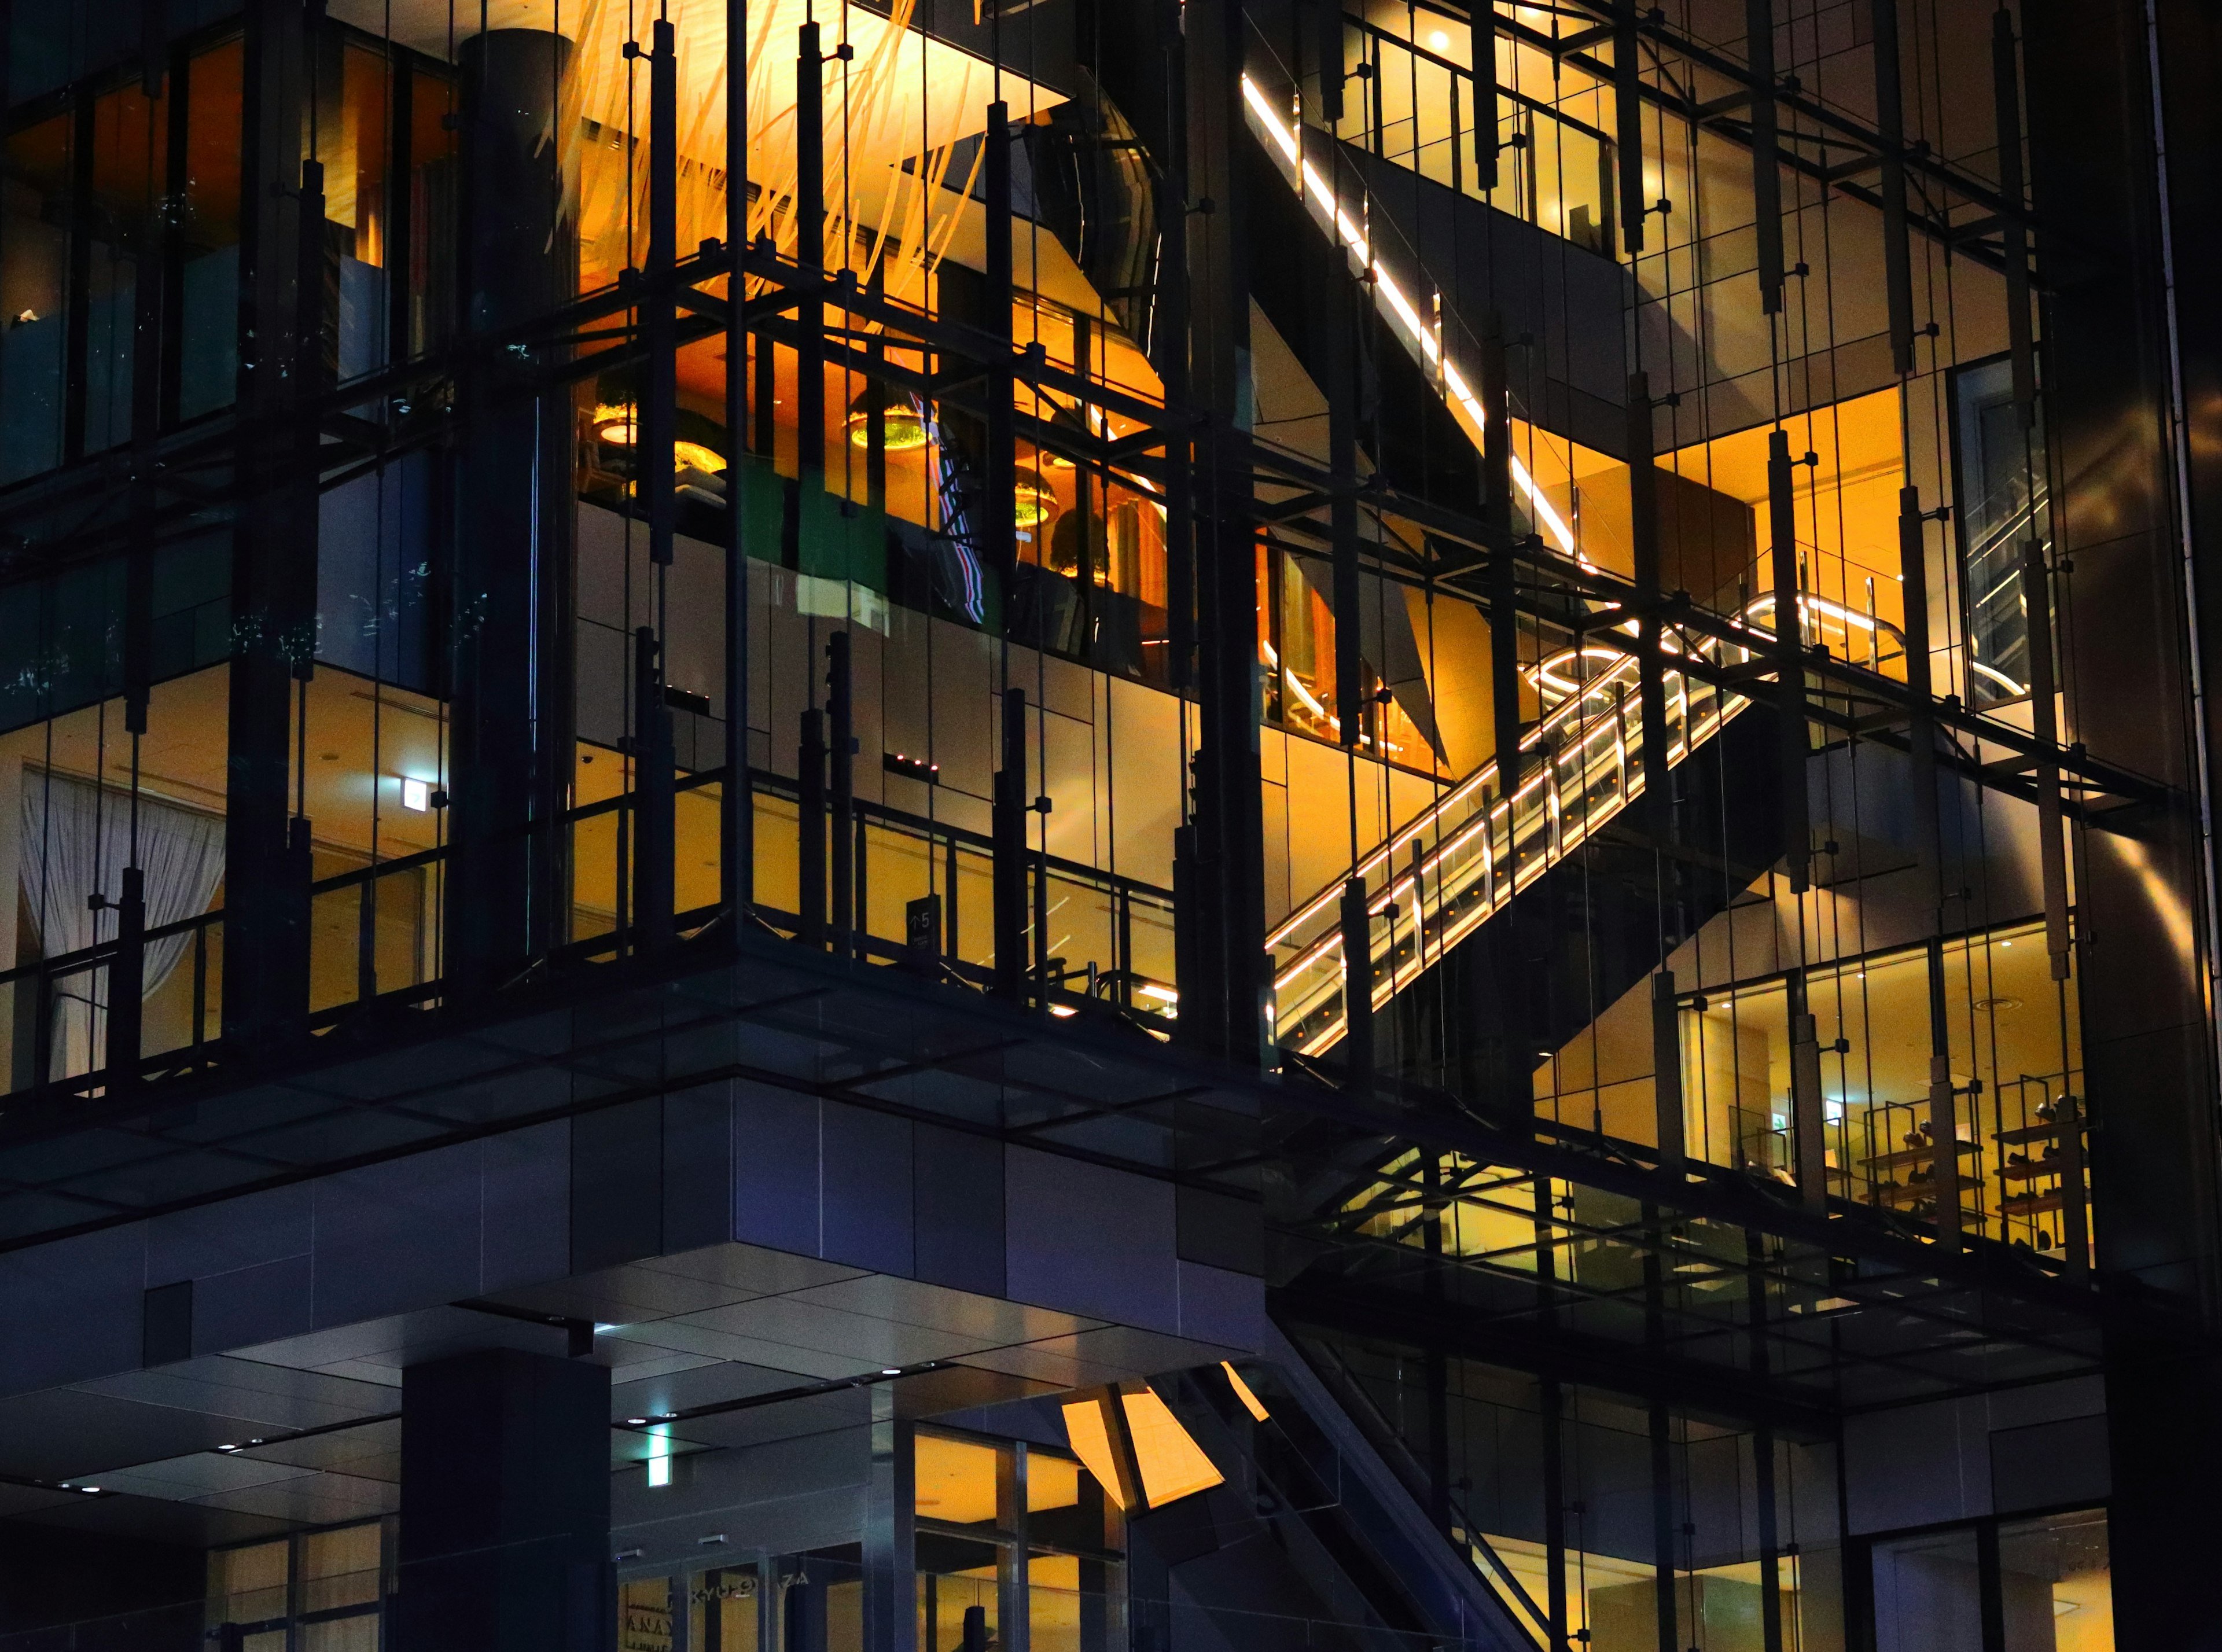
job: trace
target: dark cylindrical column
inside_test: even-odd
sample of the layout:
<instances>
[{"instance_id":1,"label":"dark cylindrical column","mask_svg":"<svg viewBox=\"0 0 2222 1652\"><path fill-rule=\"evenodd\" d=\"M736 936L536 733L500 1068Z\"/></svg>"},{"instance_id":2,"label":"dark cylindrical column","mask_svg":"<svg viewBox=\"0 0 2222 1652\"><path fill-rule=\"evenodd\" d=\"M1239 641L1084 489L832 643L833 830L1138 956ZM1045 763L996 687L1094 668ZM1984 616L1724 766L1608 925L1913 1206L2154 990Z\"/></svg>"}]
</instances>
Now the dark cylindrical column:
<instances>
[{"instance_id":1,"label":"dark cylindrical column","mask_svg":"<svg viewBox=\"0 0 2222 1652\"><path fill-rule=\"evenodd\" d=\"M1370 945L1371 927L1367 888L1364 877L1353 876L1346 882L1340 905L1340 930L1346 968L1344 988L1346 1021L1344 1065L1353 1085L1369 1086L1375 1060L1373 1030L1373 972Z\"/></svg>"},{"instance_id":2,"label":"dark cylindrical column","mask_svg":"<svg viewBox=\"0 0 2222 1652\"><path fill-rule=\"evenodd\" d=\"M662 660L655 631L644 625L636 629L634 642L634 758L633 912L637 946L653 949L672 939L675 897L675 784L669 712L664 698Z\"/></svg>"},{"instance_id":3,"label":"dark cylindrical column","mask_svg":"<svg viewBox=\"0 0 2222 1652\"><path fill-rule=\"evenodd\" d=\"M2005 209L2002 223L2009 348L2014 400L2024 430L2034 427L2037 410L2037 388L2031 310L2028 236L2025 212L2018 48L2012 14L2002 5L1993 16L1993 57L1999 190Z\"/></svg>"},{"instance_id":4,"label":"dark cylindrical column","mask_svg":"<svg viewBox=\"0 0 2222 1652\"><path fill-rule=\"evenodd\" d=\"M471 368L459 388L461 437L456 449L450 650L453 702L445 973L451 996L466 999L514 976L531 958L562 939L568 844L561 823L571 782L571 550L574 511L572 418L568 398L505 399L504 375L524 367L506 363ZM561 210L562 185L555 148L545 141L571 42L546 30L493 30L464 42L461 56L465 188L461 286L468 327L477 334L512 326L552 311L575 293L578 262L574 232Z\"/></svg>"},{"instance_id":5,"label":"dark cylindrical column","mask_svg":"<svg viewBox=\"0 0 2222 1652\"><path fill-rule=\"evenodd\" d=\"M1804 646L1792 467L1786 433L1779 429L1770 432L1767 474L1776 663L1778 667L1777 712L1780 737L1782 832L1791 892L1802 895L1808 887L1811 859L1805 776L1809 745L1805 705Z\"/></svg>"},{"instance_id":6,"label":"dark cylindrical column","mask_svg":"<svg viewBox=\"0 0 2222 1652\"><path fill-rule=\"evenodd\" d=\"M1644 198L1641 55L1638 45L1641 15L1634 0L1616 0L1613 43L1616 182L1624 248L1631 256L1643 251L1645 223L1649 206Z\"/></svg>"},{"instance_id":7,"label":"dark cylindrical column","mask_svg":"<svg viewBox=\"0 0 2222 1652\"><path fill-rule=\"evenodd\" d=\"M1907 229L1907 185L1903 139L1903 97L1896 0L1870 0L1871 31L1880 170L1879 192L1881 200L1886 297L1894 372L1902 377L1914 372L1910 257Z\"/></svg>"},{"instance_id":8,"label":"dark cylindrical column","mask_svg":"<svg viewBox=\"0 0 2222 1652\"><path fill-rule=\"evenodd\" d=\"M1027 917L1026 697L1022 688L1007 688L1002 700L1001 763L994 778L991 820L994 854L992 874L995 970L997 993L1012 1002L1022 1002L1026 995L1026 931Z\"/></svg>"},{"instance_id":9,"label":"dark cylindrical column","mask_svg":"<svg viewBox=\"0 0 2222 1652\"><path fill-rule=\"evenodd\" d=\"M393 1633L396 1652L602 1652L615 1624L614 1583L610 1561L609 1381L606 1369L589 1362L499 1348L463 1354L409 1367L403 1375L399 1584Z\"/></svg>"},{"instance_id":10,"label":"dark cylindrical column","mask_svg":"<svg viewBox=\"0 0 2222 1652\"><path fill-rule=\"evenodd\" d=\"M999 100L989 105L982 167L985 183L985 313L979 320L995 343L989 355L985 384L989 401L982 519L984 550L1000 581L1006 636L1016 623L1015 422L1015 381L1011 361L1014 237L1011 140L1007 104Z\"/></svg>"},{"instance_id":11,"label":"dark cylindrical column","mask_svg":"<svg viewBox=\"0 0 2222 1652\"><path fill-rule=\"evenodd\" d=\"M819 25L813 21L800 27L796 65L797 177L794 206L798 234L796 258L805 278L814 281L822 279L825 264L824 64ZM813 297L800 306L796 403L799 475L807 479L823 471L825 412L825 305Z\"/></svg>"},{"instance_id":12,"label":"dark cylindrical column","mask_svg":"<svg viewBox=\"0 0 2222 1652\"><path fill-rule=\"evenodd\" d=\"M300 406L313 381L301 323L321 313L321 263L316 301L304 302L300 286L308 248L323 248L321 178L302 153L310 25L304 7L259 0L248 7L245 59L248 118L242 216L239 415L273 434L241 447L237 481L244 502L235 541L231 596L235 647L229 677L225 885L222 1006L224 1033L233 1049L249 1054L283 1048L300 1028L307 1008L304 916L307 890L292 889L295 863L288 850L293 788L292 662L311 644L316 601L317 422Z\"/></svg>"},{"instance_id":13,"label":"dark cylindrical column","mask_svg":"<svg viewBox=\"0 0 2222 1652\"><path fill-rule=\"evenodd\" d=\"M825 712L813 708L802 713L799 757L799 895L800 939L810 945L822 945L825 938L826 887L826 813Z\"/></svg>"},{"instance_id":14,"label":"dark cylindrical column","mask_svg":"<svg viewBox=\"0 0 2222 1652\"><path fill-rule=\"evenodd\" d=\"M1758 273L1762 312L1770 316L1781 311L1784 265L1776 116L1773 0L1746 0L1747 55L1752 85L1749 116L1754 206L1757 243Z\"/></svg>"},{"instance_id":15,"label":"dark cylindrical column","mask_svg":"<svg viewBox=\"0 0 2222 1652\"><path fill-rule=\"evenodd\" d=\"M731 59L727 88L727 186L726 247L731 263L727 291L729 307L725 332L728 513L725 550L724 762L728 776L721 792L722 899L735 920L742 915L754 897L754 811L749 740L750 604L746 498L750 472L742 455L750 418L749 349L744 273L749 207L747 0L727 0L727 37Z\"/></svg>"},{"instance_id":16,"label":"dark cylindrical column","mask_svg":"<svg viewBox=\"0 0 2222 1652\"><path fill-rule=\"evenodd\" d=\"M1638 607L1638 652L1641 769L1645 787L1645 820L1654 842L1664 844L1672 835L1669 738L1664 693L1660 613L1662 600L1656 470L1654 462L1653 405L1647 374L1639 371L1630 376L1628 387L1627 450L1629 472L1634 574ZM1662 880L1669 872L1663 863L1659 871Z\"/></svg>"},{"instance_id":17,"label":"dark cylindrical column","mask_svg":"<svg viewBox=\"0 0 2222 1652\"><path fill-rule=\"evenodd\" d=\"M836 631L828 639L827 701L830 728L830 780L829 793L831 889L831 924L834 950L845 955L852 950L856 902L856 844L853 765L854 745L850 636L845 631Z\"/></svg>"},{"instance_id":18,"label":"dark cylindrical column","mask_svg":"<svg viewBox=\"0 0 2222 1652\"><path fill-rule=\"evenodd\" d=\"M145 943L145 909L142 869L132 864L121 872L121 897L117 903L117 949L107 975L107 1018L104 1061L110 1092L136 1078L142 1037Z\"/></svg>"}]
</instances>

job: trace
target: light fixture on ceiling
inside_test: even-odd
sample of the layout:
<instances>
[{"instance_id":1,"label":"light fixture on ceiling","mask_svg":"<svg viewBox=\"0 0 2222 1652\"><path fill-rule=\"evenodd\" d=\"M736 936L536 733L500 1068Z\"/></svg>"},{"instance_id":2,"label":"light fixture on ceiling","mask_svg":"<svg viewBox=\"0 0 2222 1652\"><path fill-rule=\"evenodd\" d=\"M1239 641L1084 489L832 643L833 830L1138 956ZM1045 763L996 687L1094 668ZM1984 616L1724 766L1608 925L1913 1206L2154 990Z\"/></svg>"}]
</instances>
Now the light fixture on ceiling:
<instances>
[{"instance_id":1,"label":"light fixture on ceiling","mask_svg":"<svg viewBox=\"0 0 2222 1652\"><path fill-rule=\"evenodd\" d=\"M926 419L912 397L872 382L851 401L845 422L851 444L862 450L870 446L872 418L876 411L880 416L883 449L888 452L913 451L927 446L930 436Z\"/></svg>"},{"instance_id":2,"label":"light fixture on ceiling","mask_svg":"<svg viewBox=\"0 0 2222 1652\"><path fill-rule=\"evenodd\" d=\"M1060 508L1052 491L1038 469L1022 467L1016 473L1014 502L1014 522L1019 528L1032 528L1045 524L1054 518Z\"/></svg>"},{"instance_id":3,"label":"light fixture on ceiling","mask_svg":"<svg viewBox=\"0 0 2222 1652\"><path fill-rule=\"evenodd\" d=\"M714 449L703 443L683 439L674 442L675 466L682 468L691 468L710 474L722 474L726 467L726 459Z\"/></svg>"}]
</instances>

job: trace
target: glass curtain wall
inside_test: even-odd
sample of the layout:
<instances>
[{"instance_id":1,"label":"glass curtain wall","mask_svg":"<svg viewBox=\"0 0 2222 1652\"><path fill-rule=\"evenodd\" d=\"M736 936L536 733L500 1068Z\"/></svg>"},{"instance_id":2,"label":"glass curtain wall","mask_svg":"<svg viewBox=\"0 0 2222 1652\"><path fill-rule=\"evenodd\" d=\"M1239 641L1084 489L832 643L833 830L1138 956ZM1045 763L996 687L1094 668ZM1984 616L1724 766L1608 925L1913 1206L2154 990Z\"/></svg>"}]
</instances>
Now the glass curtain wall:
<instances>
[{"instance_id":1,"label":"glass curtain wall","mask_svg":"<svg viewBox=\"0 0 2222 1652\"><path fill-rule=\"evenodd\" d=\"M1410 1454L1413 1470L1432 1452L1447 1479L1447 1517L1453 1531L1542 1645L1579 1643L1612 1652L1653 1652L1661 1643L1663 1612L1673 1612L1675 1643L1740 1652L1776 1643L1766 1634L1769 1572L1781 1645L1817 1652L1844 1647L1833 1447L1824 1441L1773 1440L1723 1423L1648 1407L1597 1389L1450 1359L1442 1364L1445 1398L1439 1408L1429 1398L1429 1360L1413 1350L1340 1339L1312 1342ZM1756 1483L1762 1473L1772 1476L1775 1530L1765 1532ZM1660 1586L1660 1532L1671 1537L1668 1589Z\"/></svg>"},{"instance_id":2,"label":"glass curtain wall","mask_svg":"<svg viewBox=\"0 0 2222 1652\"><path fill-rule=\"evenodd\" d=\"M1985 1652L2111 1652L2114 1645L2106 1513L2101 1509L2018 1519L1999 1519L1875 1540L1871 1549L1874 1641L1877 1652L1930 1652L1931 1649L1983 1648Z\"/></svg>"}]
</instances>

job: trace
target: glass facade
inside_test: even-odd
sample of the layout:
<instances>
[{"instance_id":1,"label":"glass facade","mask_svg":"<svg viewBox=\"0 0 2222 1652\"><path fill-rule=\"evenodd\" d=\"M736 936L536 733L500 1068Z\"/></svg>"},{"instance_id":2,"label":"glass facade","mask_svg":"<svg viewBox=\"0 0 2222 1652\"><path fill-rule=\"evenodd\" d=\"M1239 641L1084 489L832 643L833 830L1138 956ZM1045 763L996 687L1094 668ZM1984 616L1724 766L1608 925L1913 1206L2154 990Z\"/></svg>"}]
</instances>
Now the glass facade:
<instances>
[{"instance_id":1,"label":"glass facade","mask_svg":"<svg viewBox=\"0 0 2222 1652\"><path fill-rule=\"evenodd\" d=\"M1201 1645L1588 1646L1594 1652L2112 1646L2108 1447L2090 1440L2111 1303L2182 1303L2222 1251L2205 1217L2213 908L2204 797L2206 404L2173 239L2205 220L2148 161L2063 155L2079 53L2043 8L1420 3L954 4L172 4L104 31L82 4L9 15L0 156L0 1244L35 1248L466 1147L487 1211L511 1136L563 1128L563 1234L354 1299L313 1271L305 1320L157 1299L186 1279L120 1264L147 1372L324 1335L288 1429L401 1383L339 1333L405 1315L443 1358L499 1319L589 1357L658 1291L703 1315L884 1278L914 1294L794 1310L773 1336L690 1322L607 1423L616 1504L575 1523L634 1546L576 1556L550 1652L1182 1652ZM232 1652L413 1652L400 1528L399 1490L268 1504L192 1526L201 1636ZM685 1098L735 1084L808 1098L818 1215L766 1239L730 1187L684 1202L763 1144L688 1146ZM1955 1405L1952 1429L2060 1429L2062 1494L1892 1504L1878 1481L2013 1480L1955 1441L1890 1458L1874 1417ZM618 1278L648 1259L743 1244L810 1261L808 1283ZM1116 1207L1020 1198L1033 1153L1148 1182ZM320 1074L397 1051L428 1070L333 1097ZM2121 23L2142 135L2158 17ZM950 1337L881 1358L849 1321L869 1316ZM1108 1256L1072 1302L1029 1289L1094 1243ZM995 1214L1001 1249L964 1250L940 1201ZM604 1199L598 1176L653 1163L656 1190ZM75 1470L17 1475L39 1493L104 1495ZM1157 1272L1115 1250L1131 1227L1167 1237ZM825 1426L753 1437L754 1408ZM887 1226L832 1239L844 1200Z\"/></svg>"}]
</instances>

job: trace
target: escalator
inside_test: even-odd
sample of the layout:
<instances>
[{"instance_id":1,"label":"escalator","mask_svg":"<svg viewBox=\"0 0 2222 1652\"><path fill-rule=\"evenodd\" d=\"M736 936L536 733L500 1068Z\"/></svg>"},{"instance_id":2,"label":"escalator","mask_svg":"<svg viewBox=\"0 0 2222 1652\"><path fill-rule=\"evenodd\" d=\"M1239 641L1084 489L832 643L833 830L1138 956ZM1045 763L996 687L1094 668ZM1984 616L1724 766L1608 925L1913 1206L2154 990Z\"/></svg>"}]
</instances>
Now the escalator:
<instances>
[{"instance_id":1,"label":"escalator","mask_svg":"<svg viewBox=\"0 0 2222 1652\"><path fill-rule=\"evenodd\" d=\"M1508 798L1493 757L1304 901L1271 933L1273 1041L1298 1057L1326 1056L1343 1040L1349 1021L1341 898L1353 878L1365 885L1367 978L1377 1012L1405 997L1428 999L1376 1033L1376 1065L1437 1083L1508 1080L1576 1033L1660 962L1660 928L1692 933L1779 858L1778 741L1772 711L1717 684L1721 670L1765 659L1775 645L1772 595L1728 599L1729 639L1670 625L1662 633L1669 768L1678 771L1678 840L1709 852L1680 851L1672 900L1661 898L1660 850L1619 820L1645 787L1640 754L1639 669L1633 656L1596 639L1599 619L1522 672L1542 713L1521 738L1520 784ZM1294 140L1253 96L1248 181L1259 249L1248 273L1256 302L1316 381L1323 366L1315 293L1334 286L1360 252L1372 265L1385 342L1368 363L1377 461L1390 482L1426 498L1472 498L1478 408L1448 356L1458 319L1447 308L1431 332L1411 325L1410 303L1381 265L1394 208L1383 201L1362 222L1321 197L1325 184L1309 161L1297 190ZM1622 902L1631 921L1597 910L1600 864L1635 837L1629 880L1647 892ZM1515 468L1516 511L1569 555L1572 543L1527 473ZM1497 1041L1513 1044L1478 1062L1474 1024L1519 996L1541 1000ZM1888 625L1809 595L1798 619L1809 642L1833 631ZM1547 978L1570 950L1585 951L1579 981L1554 994ZM1506 914L1573 901L1585 907L1528 925L1498 922ZM1578 617L1596 606L1567 591L1562 605ZM1480 202L1459 201L1459 211L1490 212ZM1423 977L1443 989L1413 995Z\"/></svg>"},{"instance_id":2,"label":"escalator","mask_svg":"<svg viewBox=\"0 0 2222 1652\"><path fill-rule=\"evenodd\" d=\"M1544 1618L1517 1578L1485 1550L1445 1542L1403 1474L1290 1345L1277 1361L1231 1377L1227 1367L1198 1369L1152 1385L1225 1482L1130 1521L1134 1644L1230 1652L1277 1652L1291 1646L1374 1652L1532 1652L1548 1644Z\"/></svg>"}]
</instances>

